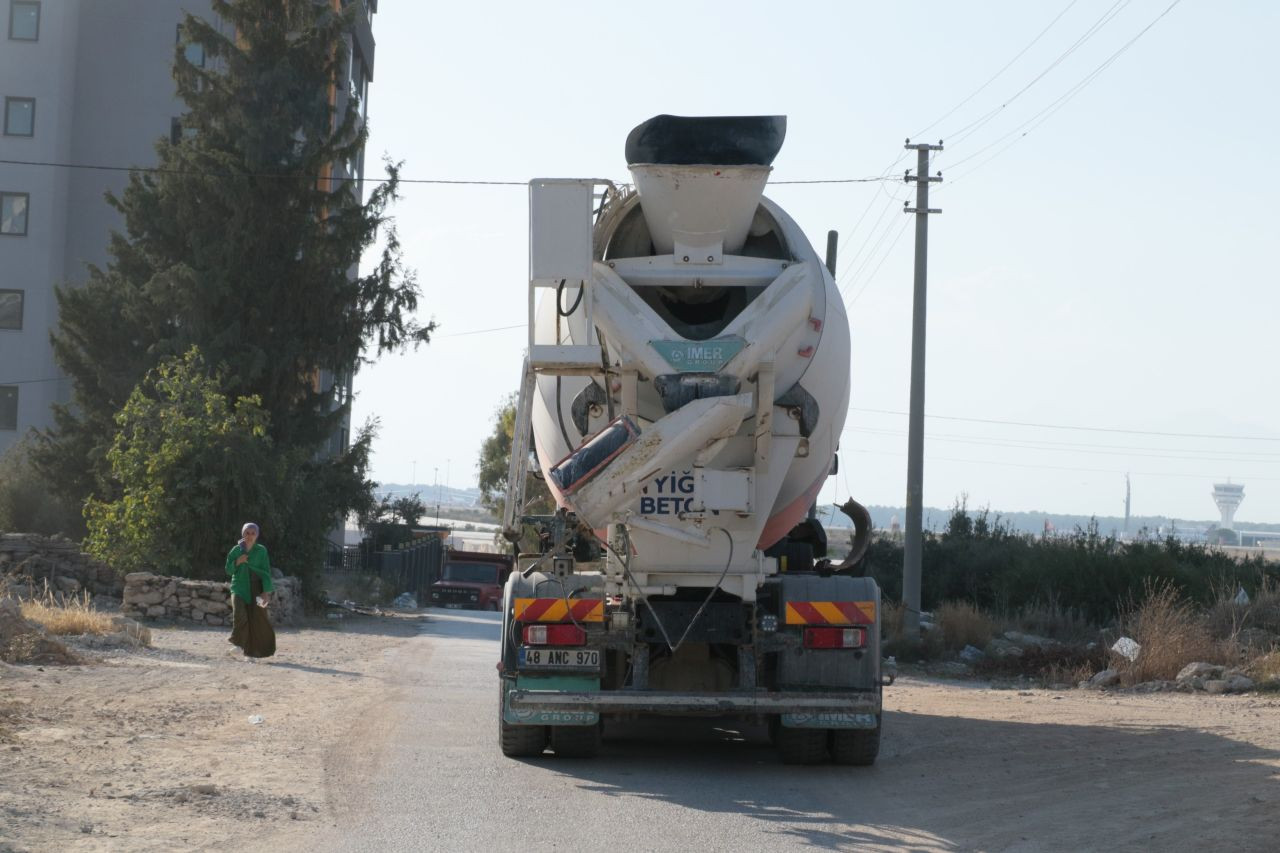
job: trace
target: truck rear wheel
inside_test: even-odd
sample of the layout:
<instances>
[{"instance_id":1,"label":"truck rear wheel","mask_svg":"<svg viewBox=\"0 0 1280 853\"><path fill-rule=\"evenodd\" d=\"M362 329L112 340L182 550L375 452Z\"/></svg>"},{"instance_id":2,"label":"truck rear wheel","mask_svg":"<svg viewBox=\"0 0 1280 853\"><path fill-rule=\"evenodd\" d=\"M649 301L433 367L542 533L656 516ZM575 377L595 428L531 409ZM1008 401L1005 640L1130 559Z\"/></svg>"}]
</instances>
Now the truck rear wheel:
<instances>
[{"instance_id":1,"label":"truck rear wheel","mask_svg":"<svg viewBox=\"0 0 1280 853\"><path fill-rule=\"evenodd\" d=\"M500 687L499 706L499 740L502 753L508 757L534 757L542 754L547 744L547 732L545 726L537 725L527 726L506 723L503 713L504 698Z\"/></svg>"},{"instance_id":2,"label":"truck rear wheel","mask_svg":"<svg viewBox=\"0 0 1280 853\"><path fill-rule=\"evenodd\" d=\"M503 754L508 757L534 757L542 754L546 746L547 738L544 726L529 726L509 724L500 719L500 743Z\"/></svg>"},{"instance_id":3,"label":"truck rear wheel","mask_svg":"<svg viewBox=\"0 0 1280 853\"><path fill-rule=\"evenodd\" d=\"M559 758L593 758L600 748L600 728L598 724L585 726L551 726L551 748Z\"/></svg>"},{"instance_id":4,"label":"truck rear wheel","mask_svg":"<svg viewBox=\"0 0 1280 853\"><path fill-rule=\"evenodd\" d=\"M813 765L823 763L827 756L827 730L823 729L789 728L784 726L778 726L774 739L783 763L797 765Z\"/></svg>"},{"instance_id":5,"label":"truck rear wheel","mask_svg":"<svg viewBox=\"0 0 1280 853\"><path fill-rule=\"evenodd\" d=\"M842 765L857 766L869 766L875 763L879 751L881 731L879 714L877 716L875 729L831 730L831 753L834 763Z\"/></svg>"}]
</instances>

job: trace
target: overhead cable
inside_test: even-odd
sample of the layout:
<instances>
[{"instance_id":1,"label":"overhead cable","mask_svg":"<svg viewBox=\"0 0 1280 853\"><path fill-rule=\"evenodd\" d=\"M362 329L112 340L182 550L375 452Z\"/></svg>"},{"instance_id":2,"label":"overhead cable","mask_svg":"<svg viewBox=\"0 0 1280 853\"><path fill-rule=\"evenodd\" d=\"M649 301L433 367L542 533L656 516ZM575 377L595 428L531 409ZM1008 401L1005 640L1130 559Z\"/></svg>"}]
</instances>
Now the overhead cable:
<instances>
[{"instance_id":1,"label":"overhead cable","mask_svg":"<svg viewBox=\"0 0 1280 853\"><path fill-rule=\"evenodd\" d=\"M912 137L921 137L930 130L948 118L968 103L989 86L1033 47L1071 8L1075 6L1078 0L1071 0L1068 4L1020 51L1007 63L984 83L944 114L923 129L915 133Z\"/></svg>"},{"instance_id":2,"label":"overhead cable","mask_svg":"<svg viewBox=\"0 0 1280 853\"><path fill-rule=\"evenodd\" d=\"M947 135L946 138L954 145L959 144L993 119L1041 80L1096 34L1120 13L1128 4L1130 0L1117 0L1114 4L1074 43L1029 82L998 106L967 125Z\"/></svg>"},{"instance_id":3,"label":"overhead cable","mask_svg":"<svg viewBox=\"0 0 1280 853\"><path fill-rule=\"evenodd\" d=\"M1056 424L929 414L924 416L931 419L1035 428L1083 431L1170 437L1249 441L1280 442L1280 435L1268 436L1259 436L1193 433L1144 430L1121 428ZM850 406L848 411L903 416L908 416L907 412L902 411L855 407Z\"/></svg>"},{"instance_id":4,"label":"overhead cable","mask_svg":"<svg viewBox=\"0 0 1280 853\"><path fill-rule=\"evenodd\" d=\"M290 173L216 172L159 167L127 166L29 160L0 159L0 165L57 168L113 172L178 175L182 176L223 178L234 177L272 179L300 179L337 182L356 182L364 179L359 176L335 176L323 175L309 176ZM462 179L411 178L397 178L400 184L495 186L528 187L528 181L476 180ZM888 176L882 175L869 177L770 181L770 185L801 185L871 183L896 180Z\"/></svg>"}]
</instances>

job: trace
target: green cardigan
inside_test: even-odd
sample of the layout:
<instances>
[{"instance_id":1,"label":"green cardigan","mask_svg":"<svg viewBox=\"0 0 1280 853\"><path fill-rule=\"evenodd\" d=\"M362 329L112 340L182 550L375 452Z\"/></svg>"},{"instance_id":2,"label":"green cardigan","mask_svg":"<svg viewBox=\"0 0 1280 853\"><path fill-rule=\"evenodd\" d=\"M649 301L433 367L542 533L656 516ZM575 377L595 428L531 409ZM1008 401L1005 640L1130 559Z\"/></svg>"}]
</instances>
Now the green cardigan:
<instances>
[{"instance_id":1,"label":"green cardigan","mask_svg":"<svg viewBox=\"0 0 1280 853\"><path fill-rule=\"evenodd\" d=\"M252 603L250 575L251 571L259 577L263 592L271 592L273 588L271 569L267 551L262 544L256 543L248 552L249 561L237 567L236 560L244 552L240 544L234 545L227 557L225 566L227 574L231 576L231 592L247 603Z\"/></svg>"}]
</instances>

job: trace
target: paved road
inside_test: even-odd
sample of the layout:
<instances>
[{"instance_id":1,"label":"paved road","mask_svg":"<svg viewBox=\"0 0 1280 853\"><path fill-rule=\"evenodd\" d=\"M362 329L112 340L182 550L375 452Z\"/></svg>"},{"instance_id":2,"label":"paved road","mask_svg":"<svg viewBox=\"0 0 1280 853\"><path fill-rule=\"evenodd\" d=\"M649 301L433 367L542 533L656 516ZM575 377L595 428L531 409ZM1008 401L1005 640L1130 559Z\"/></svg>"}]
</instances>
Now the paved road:
<instances>
[{"instance_id":1,"label":"paved road","mask_svg":"<svg viewBox=\"0 0 1280 853\"><path fill-rule=\"evenodd\" d=\"M1096 694L994 691L979 686L919 684L888 690L882 758L875 768L783 767L761 732L738 732L732 723L665 721L609 731L601 756L587 761L505 759L496 745L498 614L432 612L422 635L390 651L395 672L385 705L355 723L359 735L331 754L325 768L337 820L309 850L348 851L475 850L897 850L1186 849L1231 838L1233 849L1266 849L1275 836L1256 832L1274 819L1277 753L1229 735L1165 728L1157 720L1180 713L1164 704L1135 704L1133 712L1150 718L1145 725L1114 725L1112 701ZM1241 708L1241 727L1257 726L1256 709Z\"/></svg>"}]
</instances>

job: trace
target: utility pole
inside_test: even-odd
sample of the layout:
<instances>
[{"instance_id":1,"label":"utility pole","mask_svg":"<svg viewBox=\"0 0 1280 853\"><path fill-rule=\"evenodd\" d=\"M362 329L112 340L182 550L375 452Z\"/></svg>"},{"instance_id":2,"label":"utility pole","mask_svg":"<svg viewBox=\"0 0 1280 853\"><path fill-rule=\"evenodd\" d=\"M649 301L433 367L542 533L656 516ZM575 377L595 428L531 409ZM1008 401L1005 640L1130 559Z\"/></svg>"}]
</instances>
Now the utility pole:
<instances>
[{"instance_id":1,"label":"utility pole","mask_svg":"<svg viewBox=\"0 0 1280 853\"><path fill-rule=\"evenodd\" d=\"M935 145L921 143L913 145L908 138L904 147L916 150L918 157L916 175L907 170L903 181L917 183L916 208L904 205L904 212L916 215L914 283L909 418L908 458L903 581L903 630L906 638L918 639L921 602L922 524L925 376L927 298L927 251L928 215L943 212L929 207L929 184L942 181L941 173L931 177L929 173L929 152L943 150L942 141Z\"/></svg>"}]
</instances>

